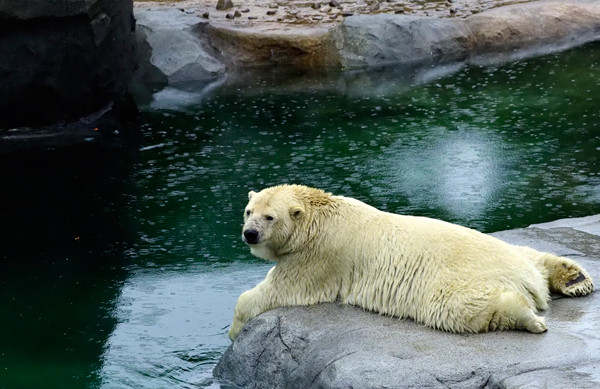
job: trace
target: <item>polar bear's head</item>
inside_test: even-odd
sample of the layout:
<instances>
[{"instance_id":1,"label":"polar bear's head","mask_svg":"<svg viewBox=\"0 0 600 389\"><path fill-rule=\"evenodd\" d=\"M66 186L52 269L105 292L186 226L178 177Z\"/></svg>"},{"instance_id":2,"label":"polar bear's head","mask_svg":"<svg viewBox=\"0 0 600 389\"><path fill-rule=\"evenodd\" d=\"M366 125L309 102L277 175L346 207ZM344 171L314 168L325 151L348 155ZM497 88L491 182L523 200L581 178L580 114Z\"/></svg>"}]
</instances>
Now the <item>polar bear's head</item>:
<instances>
[{"instance_id":1,"label":"polar bear's head","mask_svg":"<svg viewBox=\"0 0 600 389\"><path fill-rule=\"evenodd\" d=\"M305 203L298 194L298 185L283 185L265 189L259 192L250 191L248 195L249 201L245 209L242 236L243 241L250 246L252 254L263 259L276 260L281 256L291 251L297 239L296 235L299 229L303 227L301 222L305 213Z\"/></svg>"}]
</instances>

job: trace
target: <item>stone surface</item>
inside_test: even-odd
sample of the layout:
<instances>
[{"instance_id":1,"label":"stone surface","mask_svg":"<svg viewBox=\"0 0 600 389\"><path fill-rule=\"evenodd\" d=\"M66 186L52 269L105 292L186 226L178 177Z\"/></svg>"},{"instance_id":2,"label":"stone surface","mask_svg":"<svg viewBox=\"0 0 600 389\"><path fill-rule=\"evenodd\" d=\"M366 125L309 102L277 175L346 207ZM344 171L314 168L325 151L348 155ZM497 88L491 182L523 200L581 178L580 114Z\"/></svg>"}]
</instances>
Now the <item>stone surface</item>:
<instances>
[{"instance_id":1,"label":"stone surface","mask_svg":"<svg viewBox=\"0 0 600 389\"><path fill-rule=\"evenodd\" d=\"M140 65L136 78L145 82L166 82L172 85L183 84L191 82L209 80L225 73L225 66L210 53L210 48L206 46L200 38L208 22L207 20L172 7L160 7L156 8L142 7L136 7L135 12L138 28L138 38L140 47L138 60Z\"/></svg>"},{"instance_id":2,"label":"stone surface","mask_svg":"<svg viewBox=\"0 0 600 389\"><path fill-rule=\"evenodd\" d=\"M327 26L305 27L299 26L291 30L281 30L272 25L256 26L252 28L215 24L209 24L205 31L207 40L220 54L219 58L231 68L251 66L280 64L287 65L298 65L310 67L317 67L325 65L323 39L327 31Z\"/></svg>"},{"instance_id":3,"label":"stone surface","mask_svg":"<svg viewBox=\"0 0 600 389\"><path fill-rule=\"evenodd\" d=\"M420 62L440 62L463 61L471 62L492 61L503 61L551 51L562 50L595 40L600 39L600 3L586 0L564 2L547 0L496 8L461 19L455 18L436 18L381 14L346 18L343 23L329 33L325 40L329 56L324 56L328 65L339 65L345 68L353 68L392 64L402 64Z\"/></svg>"},{"instance_id":4,"label":"stone surface","mask_svg":"<svg viewBox=\"0 0 600 389\"><path fill-rule=\"evenodd\" d=\"M574 42L598 39L600 31L600 2L591 0L573 1L557 1L547 0L493 9L469 17L464 21L473 32L477 53L508 51L546 44L564 44L568 45Z\"/></svg>"},{"instance_id":5,"label":"stone surface","mask_svg":"<svg viewBox=\"0 0 600 389\"><path fill-rule=\"evenodd\" d=\"M331 41L331 50L334 54L330 57L333 62L338 62L344 68L351 68L400 64L419 63L434 60L447 62L464 60L473 48L473 39L471 35L471 31L465 23L452 19L432 18L398 15L376 14L378 15L366 15L346 18L328 37Z\"/></svg>"},{"instance_id":6,"label":"stone surface","mask_svg":"<svg viewBox=\"0 0 600 389\"><path fill-rule=\"evenodd\" d=\"M588 388L600 387L600 341L597 330L600 323L600 293L596 292L589 296L578 298L553 297L549 310L543 313L547 320L549 331L540 335L518 332L500 332L460 335L433 330L411 321L380 316L354 307L333 303L302 307L281 308L262 314L247 324L239 336L222 357L214 372L224 386L231 384L241 387L314 387L329 388L350 387L371 388L392 387L445 388L517 388L534 387L563 388L567 387ZM572 257L581 263L598 283L600 272L598 253L600 216L572 219L491 234L514 244L526 244L538 249Z\"/></svg>"},{"instance_id":7,"label":"stone surface","mask_svg":"<svg viewBox=\"0 0 600 389\"><path fill-rule=\"evenodd\" d=\"M133 18L131 1L105 0L54 1L40 0L0 0L0 93L0 128L46 124L73 121L96 111L103 109L119 99L125 92L135 65L134 54L135 45L134 32L135 27Z\"/></svg>"}]
</instances>

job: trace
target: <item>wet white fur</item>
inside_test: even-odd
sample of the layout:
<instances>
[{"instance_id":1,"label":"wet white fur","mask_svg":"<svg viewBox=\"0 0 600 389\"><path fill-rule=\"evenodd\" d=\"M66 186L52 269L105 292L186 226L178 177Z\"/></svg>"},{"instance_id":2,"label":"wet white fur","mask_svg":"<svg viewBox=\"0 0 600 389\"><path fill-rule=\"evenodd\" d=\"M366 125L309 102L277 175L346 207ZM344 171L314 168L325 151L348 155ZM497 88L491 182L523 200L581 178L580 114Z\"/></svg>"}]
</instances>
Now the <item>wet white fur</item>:
<instances>
[{"instance_id":1,"label":"wet white fur","mask_svg":"<svg viewBox=\"0 0 600 389\"><path fill-rule=\"evenodd\" d=\"M588 274L572 260L510 244L468 228L429 218L397 215L381 211L355 199L328 194L316 189L295 185L285 185L265 189L258 193L250 192L244 227L258 230L260 243L251 246L251 252L259 257L278 262L260 284L241 295L236 305L233 323L228 334L234 340L246 322L263 312L281 306L304 305L338 300L372 311L401 318L411 318L430 327L453 332L481 332L493 330L522 329L537 333L547 330L544 319L535 313L548 307L549 289L571 295L583 295L593 291L593 283ZM568 287L564 284L581 273L587 277L585 281Z\"/></svg>"}]
</instances>

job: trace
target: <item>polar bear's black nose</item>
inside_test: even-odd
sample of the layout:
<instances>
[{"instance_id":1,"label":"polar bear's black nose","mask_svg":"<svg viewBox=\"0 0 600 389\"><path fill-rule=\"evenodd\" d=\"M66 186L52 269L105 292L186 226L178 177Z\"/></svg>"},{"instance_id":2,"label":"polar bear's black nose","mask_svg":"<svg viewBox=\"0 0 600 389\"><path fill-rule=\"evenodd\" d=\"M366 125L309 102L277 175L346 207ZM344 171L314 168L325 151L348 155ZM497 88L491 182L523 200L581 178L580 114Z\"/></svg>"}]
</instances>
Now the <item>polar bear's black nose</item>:
<instances>
[{"instance_id":1,"label":"polar bear's black nose","mask_svg":"<svg viewBox=\"0 0 600 389\"><path fill-rule=\"evenodd\" d=\"M258 239L259 235L258 231L254 229L249 229L244 231L244 234L243 232L245 242L249 244L254 244L258 243Z\"/></svg>"}]
</instances>

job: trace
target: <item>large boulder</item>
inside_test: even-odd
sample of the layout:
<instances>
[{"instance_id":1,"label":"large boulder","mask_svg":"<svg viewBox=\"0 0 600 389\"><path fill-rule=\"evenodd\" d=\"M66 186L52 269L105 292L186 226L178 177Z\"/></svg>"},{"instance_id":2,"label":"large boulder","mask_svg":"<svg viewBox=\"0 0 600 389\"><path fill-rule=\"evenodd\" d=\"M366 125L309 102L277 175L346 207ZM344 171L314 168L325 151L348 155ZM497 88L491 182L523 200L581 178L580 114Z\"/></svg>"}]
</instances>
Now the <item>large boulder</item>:
<instances>
[{"instance_id":1,"label":"large boulder","mask_svg":"<svg viewBox=\"0 0 600 389\"><path fill-rule=\"evenodd\" d=\"M223 25L225 24L209 24L205 30L205 35L210 45L217 49L223 61L233 67L243 67L261 65L289 65L307 67L319 67L329 65L328 59L331 54L324 46L324 39L329 27L325 25L311 26L298 26L293 29L259 25L251 26Z\"/></svg>"},{"instance_id":2,"label":"large boulder","mask_svg":"<svg viewBox=\"0 0 600 389\"><path fill-rule=\"evenodd\" d=\"M600 322L600 292L582 298L567 298L555 296L548 311L543 313L547 320L549 332L539 335L522 332L500 332L460 335L430 329L411 321L381 316L351 306L333 303L302 307L279 308L265 313L250 321L225 353L213 372L225 385L232 384L237 387L346 388L416 387L421 388L513 388L536 387L561 388L567 387L596 388L600 386L600 340L596 334ZM600 216L562 220L554 223L492 234L513 244L526 244L539 250L549 251L576 258L598 282L600 275L597 254L600 247Z\"/></svg>"},{"instance_id":3,"label":"large boulder","mask_svg":"<svg viewBox=\"0 0 600 389\"><path fill-rule=\"evenodd\" d=\"M210 48L202 39L204 29L209 21L200 18L194 13L188 14L182 9L170 7L154 7L144 4L137 4L135 8L135 15L137 20L139 49L138 61L141 65L136 75L139 80L145 83L151 82L166 83L173 85L183 85L193 82L202 82L216 78L225 73L225 65L215 58Z\"/></svg>"},{"instance_id":4,"label":"large boulder","mask_svg":"<svg viewBox=\"0 0 600 389\"><path fill-rule=\"evenodd\" d=\"M547 0L495 8L462 19L421 17L381 14L349 17L336 28L331 30L324 39L324 47L327 51L326 64L348 68L429 62L476 61L487 60L491 56L493 60L502 60L572 47L600 38L600 2L587 0L574 0L566 1Z\"/></svg>"},{"instance_id":5,"label":"large boulder","mask_svg":"<svg viewBox=\"0 0 600 389\"><path fill-rule=\"evenodd\" d=\"M481 13L473 15L465 19L466 24L472 32L477 54L490 53L504 53L550 45L558 49L570 47L600 38L600 3L596 0L573 0L567 1L545 0L491 9Z\"/></svg>"},{"instance_id":6,"label":"large boulder","mask_svg":"<svg viewBox=\"0 0 600 389\"><path fill-rule=\"evenodd\" d=\"M132 1L110 0L27 0L0 0L0 93L0 128L17 126L44 125L62 121L72 121L109 106L112 102L121 98L127 89L134 68L135 42L134 36L135 24L132 11Z\"/></svg>"},{"instance_id":7,"label":"large boulder","mask_svg":"<svg viewBox=\"0 0 600 389\"><path fill-rule=\"evenodd\" d=\"M354 16L348 18L330 33L329 40L334 53L330 59L345 68L353 68L388 65L393 64L412 64L426 62L433 60L443 62L460 61L465 59L473 49L474 45L471 31L462 20L421 17L402 15L377 14L377 15Z\"/></svg>"}]
</instances>

